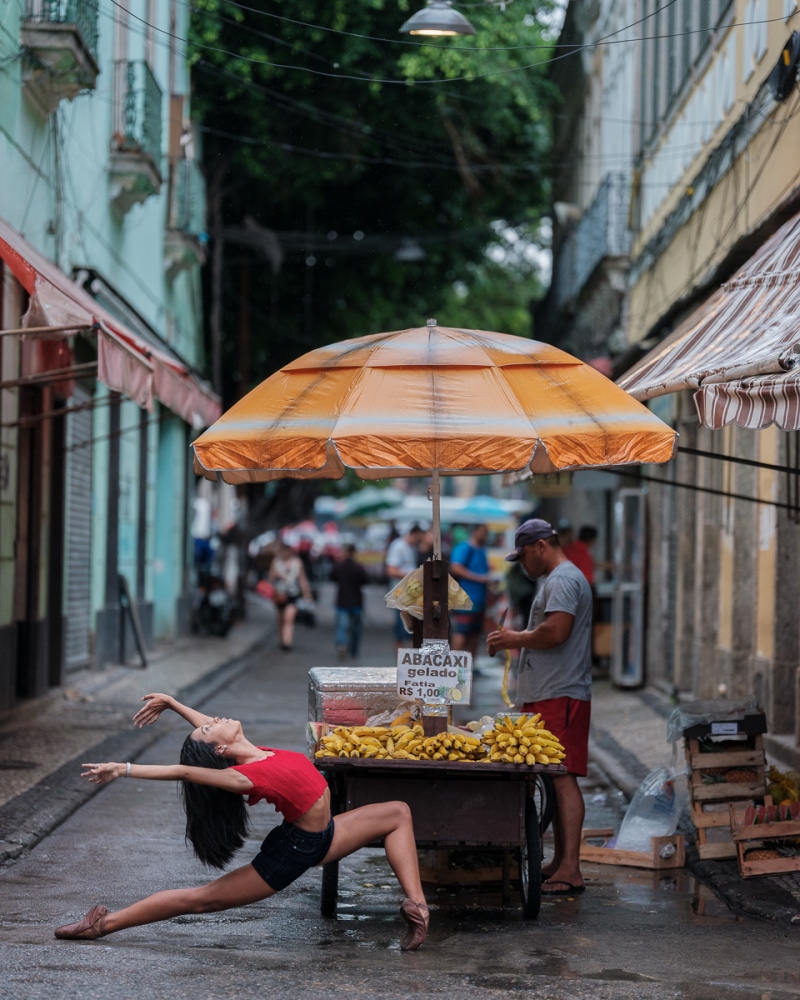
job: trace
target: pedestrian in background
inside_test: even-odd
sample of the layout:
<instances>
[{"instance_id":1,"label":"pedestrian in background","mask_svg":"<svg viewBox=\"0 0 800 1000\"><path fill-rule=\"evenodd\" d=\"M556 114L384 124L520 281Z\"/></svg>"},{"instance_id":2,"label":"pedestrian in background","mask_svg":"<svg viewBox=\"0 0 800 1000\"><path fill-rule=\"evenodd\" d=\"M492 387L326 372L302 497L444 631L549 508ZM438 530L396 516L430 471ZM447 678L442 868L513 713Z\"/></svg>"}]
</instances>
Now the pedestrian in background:
<instances>
[{"instance_id":1,"label":"pedestrian in background","mask_svg":"<svg viewBox=\"0 0 800 1000\"><path fill-rule=\"evenodd\" d=\"M592 526L585 525L580 528L577 540L570 543L564 543L562 538L562 544L566 557L581 570L590 586L594 589L595 579L595 563L592 550L598 535L597 529Z\"/></svg>"},{"instance_id":2,"label":"pedestrian in background","mask_svg":"<svg viewBox=\"0 0 800 1000\"><path fill-rule=\"evenodd\" d=\"M517 693L523 714L540 713L546 726L565 746L567 774L553 775L556 803L553 826L555 845L554 858L542 870L543 877L542 894L567 895L584 891L584 884L580 869L580 847L585 808L578 777L587 775L592 673L592 594L585 576L566 557L557 533L549 523L540 519L531 519L521 525L515 533L515 549L505 557L507 561L521 563L526 575L534 579L544 577L544 583L534 599L527 628L523 630L497 630L487 636L487 645L490 655L505 649L521 649Z\"/></svg>"},{"instance_id":3,"label":"pedestrian in background","mask_svg":"<svg viewBox=\"0 0 800 1000\"><path fill-rule=\"evenodd\" d=\"M387 551L386 560L386 572L391 584L400 581L418 566L418 558L419 546L423 536L423 529L415 523L408 531L405 536L395 538L391 543ZM395 610L394 635L396 649L399 650L407 646L410 637L403 623L400 611Z\"/></svg>"},{"instance_id":4,"label":"pedestrian in background","mask_svg":"<svg viewBox=\"0 0 800 1000\"><path fill-rule=\"evenodd\" d=\"M335 637L338 658L343 661L348 655L355 660L359 654L362 631L363 609L363 587L368 581L366 569L356 558L356 545L349 543L344 546L343 558L335 563L330 574L331 580L337 584L335 603L336 614Z\"/></svg>"},{"instance_id":5,"label":"pedestrian in background","mask_svg":"<svg viewBox=\"0 0 800 1000\"><path fill-rule=\"evenodd\" d=\"M278 614L280 647L282 651L291 651L293 642L295 621L297 614L297 601L302 597L312 606L313 596L303 563L300 558L289 545L281 541L269 569L268 578L274 589L273 600Z\"/></svg>"},{"instance_id":6,"label":"pedestrian in background","mask_svg":"<svg viewBox=\"0 0 800 1000\"><path fill-rule=\"evenodd\" d=\"M469 651L474 659L477 655L479 641L483 631L491 578L486 550L489 527L485 524L477 524L468 539L458 543L452 551L449 571L472 601L471 609L451 612L452 649Z\"/></svg>"},{"instance_id":7,"label":"pedestrian in background","mask_svg":"<svg viewBox=\"0 0 800 1000\"><path fill-rule=\"evenodd\" d=\"M422 533L418 547L417 554L417 563L421 566L428 560L433 558L434 542L432 529L428 529Z\"/></svg>"}]
</instances>

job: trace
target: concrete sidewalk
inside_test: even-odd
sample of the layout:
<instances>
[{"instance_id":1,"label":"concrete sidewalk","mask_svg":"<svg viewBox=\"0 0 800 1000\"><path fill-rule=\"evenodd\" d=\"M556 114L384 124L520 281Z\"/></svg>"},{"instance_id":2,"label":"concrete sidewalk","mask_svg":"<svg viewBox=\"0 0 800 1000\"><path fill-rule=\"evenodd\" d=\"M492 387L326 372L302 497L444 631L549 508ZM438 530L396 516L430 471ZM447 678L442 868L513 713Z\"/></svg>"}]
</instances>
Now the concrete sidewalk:
<instances>
[{"instance_id":1,"label":"concrete sidewalk","mask_svg":"<svg viewBox=\"0 0 800 1000\"><path fill-rule=\"evenodd\" d=\"M67 686L0 719L0 865L8 864L29 851L97 790L80 779L80 764L87 760L134 760L159 737L156 729L135 730L129 723L146 691L165 691L190 704L200 704L245 669L256 651L262 650L266 661L277 645L274 608L255 596L249 598L246 619L237 623L225 639L206 636L189 637L152 653L147 668L120 666L99 672L82 671L70 677ZM666 722L674 706L656 690L619 690L604 679L594 684L590 760L629 801L645 775L654 767L672 763L672 749L666 740ZM688 826L687 866L737 913L800 926L800 874L742 880L735 861L701 862L692 846L692 828ZM391 665L394 659L390 614L383 602L383 587L368 587L362 665ZM334 664L332 586L319 586L318 628L302 630L302 653L295 653L299 667ZM488 658L478 658L471 717L500 709L500 665ZM603 809L588 802L587 826L607 825L607 819L597 823ZM683 765L681 748L677 766Z\"/></svg>"}]
</instances>

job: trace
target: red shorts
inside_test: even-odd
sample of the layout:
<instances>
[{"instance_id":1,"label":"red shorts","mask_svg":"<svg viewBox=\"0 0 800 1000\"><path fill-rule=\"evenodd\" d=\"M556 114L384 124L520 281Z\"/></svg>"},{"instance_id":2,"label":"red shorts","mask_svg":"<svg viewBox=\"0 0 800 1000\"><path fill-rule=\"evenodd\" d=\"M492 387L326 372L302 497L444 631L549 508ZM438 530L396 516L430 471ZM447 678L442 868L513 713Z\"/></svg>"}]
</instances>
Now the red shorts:
<instances>
[{"instance_id":1,"label":"red shorts","mask_svg":"<svg viewBox=\"0 0 800 1000\"><path fill-rule=\"evenodd\" d=\"M564 747L566 756L563 762L567 768L569 773L578 776L586 776L588 769L588 744L590 724L591 702L565 697L550 699L522 704L521 712L525 714L541 713L542 719L547 729L560 740Z\"/></svg>"}]
</instances>

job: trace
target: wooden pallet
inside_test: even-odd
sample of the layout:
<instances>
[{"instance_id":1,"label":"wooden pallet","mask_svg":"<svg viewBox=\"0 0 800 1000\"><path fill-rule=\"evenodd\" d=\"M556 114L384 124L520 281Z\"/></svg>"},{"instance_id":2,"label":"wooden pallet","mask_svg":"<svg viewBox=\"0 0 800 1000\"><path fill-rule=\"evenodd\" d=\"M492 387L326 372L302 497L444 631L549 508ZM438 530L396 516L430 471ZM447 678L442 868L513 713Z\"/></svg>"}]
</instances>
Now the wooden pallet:
<instances>
[{"instance_id":1,"label":"wooden pallet","mask_svg":"<svg viewBox=\"0 0 800 1000\"><path fill-rule=\"evenodd\" d=\"M730 829L730 804L763 799L766 789L766 769L762 736L756 733L746 735L723 750L715 751L704 749L701 738L688 736L685 741L686 758L690 771L691 817L697 832L697 850L701 859L720 859L737 857L737 850ZM702 776L710 772L736 768L754 771L753 781L705 783ZM734 749L736 743L741 745Z\"/></svg>"},{"instance_id":2,"label":"wooden pallet","mask_svg":"<svg viewBox=\"0 0 800 1000\"><path fill-rule=\"evenodd\" d=\"M730 826L736 850L740 874L744 878L800 871L800 856L769 859L748 860L747 853L752 849L774 847L783 840L800 838L800 819L785 819L764 823L755 823L751 807L741 804L731 804L729 808ZM764 799L766 810L774 810L771 799L768 795Z\"/></svg>"},{"instance_id":3,"label":"wooden pallet","mask_svg":"<svg viewBox=\"0 0 800 1000\"><path fill-rule=\"evenodd\" d=\"M682 868L685 862L685 854L684 837L679 834L668 836L651 838L651 852L629 851L588 843L593 840L607 841L615 832L612 828L583 829L580 848L580 860L589 862L637 867L656 870Z\"/></svg>"}]
</instances>

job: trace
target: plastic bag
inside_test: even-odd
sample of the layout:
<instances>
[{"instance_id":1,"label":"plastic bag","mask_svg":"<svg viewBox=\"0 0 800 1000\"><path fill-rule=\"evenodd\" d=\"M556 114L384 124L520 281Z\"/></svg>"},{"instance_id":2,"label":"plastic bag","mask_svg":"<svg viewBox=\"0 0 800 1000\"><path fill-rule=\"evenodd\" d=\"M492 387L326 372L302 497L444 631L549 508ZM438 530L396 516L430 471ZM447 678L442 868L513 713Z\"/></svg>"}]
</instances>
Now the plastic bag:
<instances>
[{"instance_id":1,"label":"plastic bag","mask_svg":"<svg viewBox=\"0 0 800 1000\"><path fill-rule=\"evenodd\" d=\"M296 606L297 610L296 619L298 623L307 627L316 627L316 610L314 602L301 598L296 601Z\"/></svg>"},{"instance_id":2,"label":"plastic bag","mask_svg":"<svg viewBox=\"0 0 800 1000\"><path fill-rule=\"evenodd\" d=\"M422 706L414 702L400 700L395 708L373 715L366 720L365 725L370 726L389 726L402 723L412 725L422 718Z\"/></svg>"},{"instance_id":3,"label":"plastic bag","mask_svg":"<svg viewBox=\"0 0 800 1000\"><path fill-rule=\"evenodd\" d=\"M408 574L385 595L386 606L397 610L404 611L421 620L423 616L423 568L419 567ZM469 610L472 606L472 601L452 576L448 576L448 610Z\"/></svg>"},{"instance_id":4,"label":"plastic bag","mask_svg":"<svg viewBox=\"0 0 800 1000\"><path fill-rule=\"evenodd\" d=\"M682 813L688 802L688 789L685 772L676 772L660 767L651 771L642 782L633 797L621 825L615 844L617 849L644 852L651 851L651 837L669 836L675 833Z\"/></svg>"}]
</instances>

